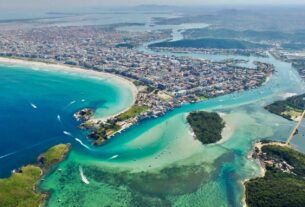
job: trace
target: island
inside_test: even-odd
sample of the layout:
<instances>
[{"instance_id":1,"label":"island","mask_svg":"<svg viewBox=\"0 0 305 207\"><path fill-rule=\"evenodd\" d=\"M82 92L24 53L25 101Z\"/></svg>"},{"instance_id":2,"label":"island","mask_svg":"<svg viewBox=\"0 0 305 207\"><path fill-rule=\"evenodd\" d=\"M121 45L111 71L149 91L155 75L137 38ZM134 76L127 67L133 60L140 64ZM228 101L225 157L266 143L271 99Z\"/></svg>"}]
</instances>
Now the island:
<instances>
[{"instance_id":1,"label":"island","mask_svg":"<svg viewBox=\"0 0 305 207\"><path fill-rule=\"evenodd\" d=\"M168 41L160 42L149 45L149 47L165 47L169 48L173 47L184 48L205 48L212 49L210 48L217 49L254 49L261 48L265 49L269 47L269 46L264 44L254 43L247 41L231 39L206 38L201 38L203 39L186 39L175 41Z\"/></svg>"},{"instance_id":2,"label":"island","mask_svg":"<svg viewBox=\"0 0 305 207\"><path fill-rule=\"evenodd\" d=\"M301 95L293 96L288 98L285 100L281 101L277 101L265 107L265 109L266 109L270 112L278 115L289 120L292 120L297 121L300 119L305 108L305 94L303 94Z\"/></svg>"},{"instance_id":3,"label":"island","mask_svg":"<svg viewBox=\"0 0 305 207\"><path fill-rule=\"evenodd\" d=\"M70 144L60 144L55 146L54 146L38 157L37 163L21 167L18 171L14 172L9 178L0 179L0 206L11 207L21 206L24 207L37 207L42 205L49 195L36 191L36 184L45 174L49 172L60 162L64 159L68 153L70 148Z\"/></svg>"},{"instance_id":4,"label":"island","mask_svg":"<svg viewBox=\"0 0 305 207\"><path fill-rule=\"evenodd\" d=\"M252 157L259 160L264 171L264 176L259 178L255 178L245 182L246 203L250 207L276 207L285 207L283 206L298 207L305 206L305 155L291 148L283 143L275 142L258 142L255 146Z\"/></svg>"},{"instance_id":5,"label":"island","mask_svg":"<svg viewBox=\"0 0 305 207\"><path fill-rule=\"evenodd\" d=\"M225 126L225 124L221 117L220 117L218 113L212 112L198 111L200 112L192 112L187 116L187 120L191 127L193 131L196 138L197 139L203 144L208 144L215 143L222 139L222 134L221 136L222 131Z\"/></svg>"}]
</instances>

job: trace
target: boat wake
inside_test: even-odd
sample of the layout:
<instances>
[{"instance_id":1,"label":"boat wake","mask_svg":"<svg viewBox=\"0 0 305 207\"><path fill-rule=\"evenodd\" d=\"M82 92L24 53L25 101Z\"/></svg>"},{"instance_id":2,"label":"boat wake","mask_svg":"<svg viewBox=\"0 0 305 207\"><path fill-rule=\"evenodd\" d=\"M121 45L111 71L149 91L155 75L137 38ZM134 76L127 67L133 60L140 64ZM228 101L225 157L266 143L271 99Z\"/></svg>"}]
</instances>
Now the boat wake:
<instances>
[{"instance_id":1,"label":"boat wake","mask_svg":"<svg viewBox=\"0 0 305 207\"><path fill-rule=\"evenodd\" d=\"M9 153L5 155L0 156L0 159L2 159L10 156L14 154L16 154L16 152L13 152Z\"/></svg>"},{"instance_id":2,"label":"boat wake","mask_svg":"<svg viewBox=\"0 0 305 207\"><path fill-rule=\"evenodd\" d=\"M65 106L64 109L65 110L69 107L75 103L77 102L74 100L72 101Z\"/></svg>"},{"instance_id":3,"label":"boat wake","mask_svg":"<svg viewBox=\"0 0 305 207\"><path fill-rule=\"evenodd\" d=\"M90 184L89 180L86 178L83 172L83 170L81 166L79 168L81 179L84 183L88 185L89 184Z\"/></svg>"},{"instance_id":4,"label":"boat wake","mask_svg":"<svg viewBox=\"0 0 305 207\"><path fill-rule=\"evenodd\" d=\"M74 139L78 142L84 147L88 149L90 149L90 147L84 144L80 139L76 138Z\"/></svg>"}]
</instances>

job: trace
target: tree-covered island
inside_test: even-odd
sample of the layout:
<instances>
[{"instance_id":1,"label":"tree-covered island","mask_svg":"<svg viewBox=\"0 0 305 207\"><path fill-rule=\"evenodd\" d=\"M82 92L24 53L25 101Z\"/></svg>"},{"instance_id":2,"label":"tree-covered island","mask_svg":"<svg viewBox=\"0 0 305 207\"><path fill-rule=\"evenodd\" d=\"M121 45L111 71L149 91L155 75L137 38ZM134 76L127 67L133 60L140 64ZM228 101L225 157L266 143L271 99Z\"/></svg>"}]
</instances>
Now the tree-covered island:
<instances>
[{"instance_id":1,"label":"tree-covered island","mask_svg":"<svg viewBox=\"0 0 305 207\"><path fill-rule=\"evenodd\" d=\"M225 124L221 117L220 117L218 113L212 112L198 111L200 112L192 112L187 116L187 120L191 127L195 135L196 139L197 139L203 144L208 144L215 143L220 140L222 139L222 131L225 126Z\"/></svg>"}]
</instances>

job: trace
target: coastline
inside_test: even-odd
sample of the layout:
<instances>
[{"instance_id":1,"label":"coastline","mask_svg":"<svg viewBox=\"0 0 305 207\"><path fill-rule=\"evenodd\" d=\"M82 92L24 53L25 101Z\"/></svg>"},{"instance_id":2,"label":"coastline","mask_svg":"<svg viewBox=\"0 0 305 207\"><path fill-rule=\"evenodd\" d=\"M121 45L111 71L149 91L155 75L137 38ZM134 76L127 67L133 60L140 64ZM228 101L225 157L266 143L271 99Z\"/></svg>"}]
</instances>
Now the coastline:
<instances>
[{"instance_id":1,"label":"coastline","mask_svg":"<svg viewBox=\"0 0 305 207\"><path fill-rule=\"evenodd\" d=\"M137 87L129 80L123 77L113 74L95 70L82 68L80 67L76 67L58 63L50 63L42 62L27 60L19 58L12 58L0 57L0 64L12 65L28 67L32 69L37 69L43 71L57 72L61 73L66 72L73 74L80 75L87 77L94 78L102 78L111 79L116 82L117 82L126 86L131 89L132 95L132 102L130 106L121 111L109 116L98 118L100 117L93 117L89 120L95 123L102 121L102 122L121 114L127 111L135 104L138 91Z\"/></svg>"},{"instance_id":2,"label":"coastline","mask_svg":"<svg viewBox=\"0 0 305 207\"><path fill-rule=\"evenodd\" d=\"M263 146L271 145L275 145L283 147L287 146L286 144L275 141L268 143L263 143L260 141L256 141L258 142L255 142L248 154L247 157L247 159L255 161L258 165L259 166L260 174L254 178L257 178L263 178L265 175L267 171L265 164L258 158L254 158L253 155L255 151L255 149L258 149L260 151ZM242 201L242 203L243 207L247 207L246 198L246 186L245 188L246 183L252 179L254 179L252 178L248 178L241 181L241 185L243 186L244 191L244 195Z\"/></svg>"},{"instance_id":3,"label":"coastline","mask_svg":"<svg viewBox=\"0 0 305 207\"><path fill-rule=\"evenodd\" d=\"M218 112L218 113L220 116L225 122L225 127L223 129L221 135L222 133L222 139L215 143L216 144L222 144L227 141L231 138L235 131L235 129L232 125L228 124L228 121L225 121L225 116L228 115L222 112Z\"/></svg>"},{"instance_id":4,"label":"coastline","mask_svg":"<svg viewBox=\"0 0 305 207\"><path fill-rule=\"evenodd\" d=\"M38 157L36 162L32 164L28 164L21 167L13 171L9 177L0 179L0 183L2 187L0 190L1 198L0 202L0 206L24 206L26 203L26 206L42 206L50 196L51 192L47 192L37 191L39 183L43 181L44 176L54 171L58 165L60 163L66 159L68 155L71 150L71 144L59 144L50 148L46 151L40 155ZM19 192L24 190L24 193L17 193L15 192Z\"/></svg>"}]
</instances>

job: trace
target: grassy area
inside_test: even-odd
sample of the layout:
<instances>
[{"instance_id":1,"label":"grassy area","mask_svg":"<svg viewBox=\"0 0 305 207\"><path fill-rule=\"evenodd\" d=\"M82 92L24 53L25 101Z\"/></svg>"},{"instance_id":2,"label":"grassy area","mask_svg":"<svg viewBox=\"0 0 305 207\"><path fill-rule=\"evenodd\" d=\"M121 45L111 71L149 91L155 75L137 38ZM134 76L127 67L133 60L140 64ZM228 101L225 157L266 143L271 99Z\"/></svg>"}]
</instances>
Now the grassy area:
<instances>
[{"instance_id":1,"label":"grassy area","mask_svg":"<svg viewBox=\"0 0 305 207\"><path fill-rule=\"evenodd\" d=\"M118 120L125 120L136 116L143 112L147 111L149 108L147 106L143 106L135 105L133 106L127 111L118 116Z\"/></svg>"},{"instance_id":2,"label":"grassy area","mask_svg":"<svg viewBox=\"0 0 305 207\"><path fill-rule=\"evenodd\" d=\"M193 112L188 115L187 120L192 128L195 134L196 138L204 144L209 144L214 143L222 139L222 135L221 134L223 129L225 125L223 120L222 119L218 114L213 112L213 113L206 112L200 111L202 112Z\"/></svg>"},{"instance_id":3,"label":"grassy area","mask_svg":"<svg viewBox=\"0 0 305 207\"><path fill-rule=\"evenodd\" d=\"M41 167L37 165L28 165L21 168L19 172L13 173L9 178L0 179L0 206L7 207L36 207L41 206L44 201L46 197L46 194L38 193L35 190L35 186L37 182L43 174L43 170L48 170L52 166L63 160L69 149L69 145L65 144L61 144L53 147L39 157L39 160L43 158L45 160L41 163Z\"/></svg>"},{"instance_id":4,"label":"grassy area","mask_svg":"<svg viewBox=\"0 0 305 207\"><path fill-rule=\"evenodd\" d=\"M297 116L302 113L302 112L305 108L305 94L302 94L302 95L290 97L283 101L278 101L265 107L265 109L266 109L272 113L276 114L283 117L284 118L291 120Z\"/></svg>"},{"instance_id":5,"label":"grassy area","mask_svg":"<svg viewBox=\"0 0 305 207\"><path fill-rule=\"evenodd\" d=\"M267 171L265 177L253 179L245 183L246 189L246 201L249 207L283 207L287 206L292 207L300 207L305 206L305 178L304 180L305 172L305 155L290 148L272 145L270 146L264 146L261 151L267 155L266 160L272 160L276 163L281 163L285 162L292 166L293 168L291 173L281 171L273 165L267 165Z\"/></svg>"},{"instance_id":6,"label":"grassy area","mask_svg":"<svg viewBox=\"0 0 305 207\"><path fill-rule=\"evenodd\" d=\"M6 179L0 179L0 206L7 207L37 207L41 204L45 197L45 195L36 193L33 189L37 181L40 177L42 172L40 168L32 165L27 166L22 168L20 173L13 173L12 176Z\"/></svg>"},{"instance_id":7,"label":"grassy area","mask_svg":"<svg viewBox=\"0 0 305 207\"><path fill-rule=\"evenodd\" d=\"M69 150L69 145L65 144L60 144L51 148L46 152L39 156L39 160L43 166L44 169L48 169L51 166L59 162L64 159L65 156Z\"/></svg>"},{"instance_id":8,"label":"grassy area","mask_svg":"<svg viewBox=\"0 0 305 207\"><path fill-rule=\"evenodd\" d=\"M197 97L202 101L208 100L208 97L203 95L201 95Z\"/></svg>"}]
</instances>

